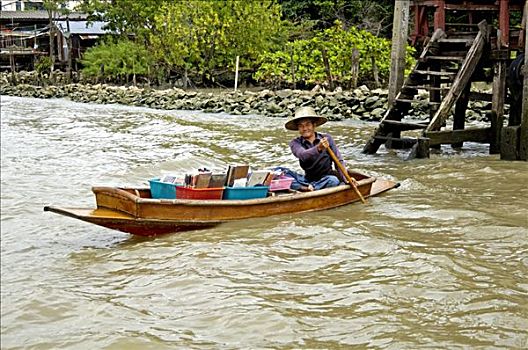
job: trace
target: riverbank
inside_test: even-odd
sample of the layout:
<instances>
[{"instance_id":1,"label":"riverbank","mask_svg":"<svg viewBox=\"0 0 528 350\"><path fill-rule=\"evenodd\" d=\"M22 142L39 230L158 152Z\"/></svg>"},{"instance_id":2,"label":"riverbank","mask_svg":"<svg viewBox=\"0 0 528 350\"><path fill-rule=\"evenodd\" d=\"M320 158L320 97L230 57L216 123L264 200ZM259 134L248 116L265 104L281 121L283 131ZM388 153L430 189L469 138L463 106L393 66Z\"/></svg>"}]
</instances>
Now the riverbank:
<instances>
[{"instance_id":1,"label":"riverbank","mask_svg":"<svg viewBox=\"0 0 528 350\"><path fill-rule=\"evenodd\" d=\"M66 98L76 102L106 104L118 104L148 107L167 110L200 110L211 113L223 112L235 115L244 115L251 114L286 118L291 116L298 107L305 106L313 106L319 114L324 115L330 120L340 120L349 119L371 121L379 121L386 112L388 92L386 89L370 89L364 85L352 90L343 90L339 88L334 91L326 91L318 86L310 91L288 89L276 91L265 89L256 91L250 90L240 91L226 90L184 90L179 88L155 89L147 87L121 86L102 84L78 83L68 83L59 75L56 84L43 86L34 72L18 72L15 77L17 84L12 84L11 73L0 73L1 94L13 96L41 98ZM412 119L422 120L428 118L425 93L420 100L424 103L419 103L410 110L409 115ZM469 103L468 120L483 120L487 106L483 103Z\"/></svg>"}]
</instances>

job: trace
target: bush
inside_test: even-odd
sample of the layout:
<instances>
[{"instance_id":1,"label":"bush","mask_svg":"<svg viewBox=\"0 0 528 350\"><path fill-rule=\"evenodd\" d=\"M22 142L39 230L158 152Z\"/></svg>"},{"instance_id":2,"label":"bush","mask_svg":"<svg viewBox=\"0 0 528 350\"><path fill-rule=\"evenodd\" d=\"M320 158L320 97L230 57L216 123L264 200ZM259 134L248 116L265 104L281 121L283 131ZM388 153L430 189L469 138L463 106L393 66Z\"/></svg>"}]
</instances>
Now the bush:
<instances>
[{"instance_id":1,"label":"bush","mask_svg":"<svg viewBox=\"0 0 528 350\"><path fill-rule=\"evenodd\" d=\"M388 81L390 66L391 42L385 39L377 37L370 33L353 27L348 30L343 29L340 23L336 22L335 26L319 33L310 39L296 40L287 44L284 50L264 53L260 58L260 65L254 76L257 80L270 84L276 87L288 85L295 83L310 86L328 83L323 60L322 51L326 50L333 81L340 85L347 86L352 85L352 51L356 48L359 52L359 66L358 83L368 83L373 81L373 59L376 65L381 82ZM412 56L414 49L408 46L406 59L408 67L412 67L414 60Z\"/></svg>"},{"instance_id":2,"label":"bush","mask_svg":"<svg viewBox=\"0 0 528 350\"><path fill-rule=\"evenodd\" d=\"M121 82L128 82L131 76L134 80L136 76L149 76L151 71L155 71L150 65L151 60L148 51L143 46L126 39L122 39L115 42L109 39L87 50L84 55L81 61L83 65L82 74L86 77L92 77L113 80L117 80Z\"/></svg>"},{"instance_id":3,"label":"bush","mask_svg":"<svg viewBox=\"0 0 528 350\"><path fill-rule=\"evenodd\" d=\"M37 60L35 64L35 69L39 75L41 75L46 72L50 72L53 63L51 58L48 56L40 56Z\"/></svg>"}]
</instances>

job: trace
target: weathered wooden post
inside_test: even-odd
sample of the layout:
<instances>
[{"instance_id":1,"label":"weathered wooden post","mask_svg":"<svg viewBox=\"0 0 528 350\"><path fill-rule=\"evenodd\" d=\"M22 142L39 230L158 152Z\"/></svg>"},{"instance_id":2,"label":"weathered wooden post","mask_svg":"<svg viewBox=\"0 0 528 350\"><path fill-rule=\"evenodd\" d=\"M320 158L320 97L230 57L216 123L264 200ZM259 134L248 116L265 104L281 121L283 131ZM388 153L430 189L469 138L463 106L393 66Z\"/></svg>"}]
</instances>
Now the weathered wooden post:
<instances>
[{"instance_id":1,"label":"weathered wooden post","mask_svg":"<svg viewBox=\"0 0 528 350\"><path fill-rule=\"evenodd\" d=\"M376 88L379 88L381 85L379 81L379 73L375 57L373 56L371 56L371 63L373 72L373 76L375 83Z\"/></svg>"},{"instance_id":2,"label":"weathered wooden post","mask_svg":"<svg viewBox=\"0 0 528 350\"><path fill-rule=\"evenodd\" d=\"M435 0L435 4L436 8L434 15L434 28L437 29L439 28L445 31L445 0Z\"/></svg>"},{"instance_id":3,"label":"weathered wooden post","mask_svg":"<svg viewBox=\"0 0 528 350\"><path fill-rule=\"evenodd\" d=\"M430 156L430 139L425 137L418 137L417 139L417 143L413 146L410 153L407 158L409 160L416 158L429 158Z\"/></svg>"},{"instance_id":4,"label":"weathered wooden post","mask_svg":"<svg viewBox=\"0 0 528 350\"><path fill-rule=\"evenodd\" d=\"M500 32L498 36L502 45L509 48L509 0L500 0L499 5L499 28Z\"/></svg>"},{"instance_id":5,"label":"weathered wooden post","mask_svg":"<svg viewBox=\"0 0 528 350\"><path fill-rule=\"evenodd\" d=\"M334 89L334 85L332 77L327 53L326 49L322 48L321 50L323 62L324 63L325 71L329 85L329 88L332 92Z\"/></svg>"},{"instance_id":6,"label":"weathered wooden post","mask_svg":"<svg viewBox=\"0 0 528 350\"><path fill-rule=\"evenodd\" d=\"M395 1L395 6L393 20L392 42L391 57L391 66L389 80L388 102L388 106L391 106L400 90L404 80L406 49L408 34L410 0L403 0L399 1Z\"/></svg>"},{"instance_id":7,"label":"weathered wooden post","mask_svg":"<svg viewBox=\"0 0 528 350\"><path fill-rule=\"evenodd\" d=\"M234 91L236 92L238 87L238 83L239 65L239 57L237 54L236 58L235 69L235 74Z\"/></svg>"},{"instance_id":8,"label":"weathered wooden post","mask_svg":"<svg viewBox=\"0 0 528 350\"><path fill-rule=\"evenodd\" d=\"M53 20L53 9L51 8L47 8L49 23L49 56L51 60L51 65L49 75L49 79L53 85L54 81L55 83L54 78L55 54L55 26Z\"/></svg>"},{"instance_id":9,"label":"weathered wooden post","mask_svg":"<svg viewBox=\"0 0 528 350\"><path fill-rule=\"evenodd\" d=\"M528 60L526 53L528 53L525 41L524 71L523 76L522 91L516 91L519 77L515 74L510 75L510 87L515 87L511 97L515 96L515 102L517 108L520 103L520 117L517 111L510 111L510 117L508 125L502 128L500 135L500 157L504 160L527 160L526 154L528 147L527 119L528 97L527 89L528 83L528 73L526 69ZM504 44L504 40L510 40L505 34L508 34L509 15L507 7L510 0L500 0L500 18L499 23L502 35L498 35L498 42ZM525 2L522 25L526 29L526 18L528 14L528 6ZM515 66L522 64L518 59L512 63ZM526 36L526 30L523 34ZM518 95L522 93L522 97Z\"/></svg>"},{"instance_id":10,"label":"weathered wooden post","mask_svg":"<svg viewBox=\"0 0 528 350\"><path fill-rule=\"evenodd\" d=\"M497 49L491 54L494 61L493 68L492 99L492 110L496 112L497 118L497 122L494 129L492 129L492 138L490 144L490 154L495 154L500 152L500 146L504 115L504 104L506 92L506 75L507 61L509 58L509 51L507 46L508 42L504 42L503 34L509 25L509 16L508 12L509 0L500 0L499 6L499 15L504 18L499 18L499 29L497 33Z\"/></svg>"},{"instance_id":11,"label":"weathered wooden post","mask_svg":"<svg viewBox=\"0 0 528 350\"><path fill-rule=\"evenodd\" d=\"M38 49L37 40L37 26L36 24L34 25L33 34L34 39L33 48L34 52ZM35 67L37 62L37 56L35 53L32 58L32 69L36 71Z\"/></svg>"},{"instance_id":12,"label":"weathered wooden post","mask_svg":"<svg viewBox=\"0 0 528 350\"><path fill-rule=\"evenodd\" d=\"M9 54L11 73L11 81L12 85L16 85L17 84L16 79L16 73L15 75L16 67L14 49L14 42L9 48Z\"/></svg>"},{"instance_id":13,"label":"weathered wooden post","mask_svg":"<svg viewBox=\"0 0 528 350\"><path fill-rule=\"evenodd\" d=\"M354 90L357 86L358 79L359 73L359 51L357 48L353 48L352 52L351 63L351 86Z\"/></svg>"},{"instance_id":14,"label":"weathered wooden post","mask_svg":"<svg viewBox=\"0 0 528 350\"><path fill-rule=\"evenodd\" d=\"M463 91L456 103L455 108L453 120L453 130L461 130L465 129L465 125L466 111L468 106L469 98L471 87L471 81L469 81ZM463 142L457 142L450 145L454 148L458 148L463 147Z\"/></svg>"},{"instance_id":15,"label":"weathered wooden post","mask_svg":"<svg viewBox=\"0 0 528 350\"><path fill-rule=\"evenodd\" d=\"M295 68L294 52L294 48L292 44L290 47L290 70L292 81L292 85L293 89L296 89L296 85Z\"/></svg>"},{"instance_id":16,"label":"weathered wooden post","mask_svg":"<svg viewBox=\"0 0 528 350\"><path fill-rule=\"evenodd\" d=\"M524 24L524 30L525 38L524 43L525 47L523 87L523 91L520 133L519 155L519 159L527 161L528 159L528 2L525 3L523 18Z\"/></svg>"},{"instance_id":17,"label":"weathered wooden post","mask_svg":"<svg viewBox=\"0 0 528 350\"><path fill-rule=\"evenodd\" d=\"M67 28L67 44L68 50L67 63L68 61L67 72L70 83L72 80L72 38L70 29L70 25L69 16L66 18Z\"/></svg>"},{"instance_id":18,"label":"weathered wooden post","mask_svg":"<svg viewBox=\"0 0 528 350\"><path fill-rule=\"evenodd\" d=\"M502 128L501 133L500 156L501 160L515 160L519 159L519 150L520 130L520 126L508 126Z\"/></svg>"}]
</instances>

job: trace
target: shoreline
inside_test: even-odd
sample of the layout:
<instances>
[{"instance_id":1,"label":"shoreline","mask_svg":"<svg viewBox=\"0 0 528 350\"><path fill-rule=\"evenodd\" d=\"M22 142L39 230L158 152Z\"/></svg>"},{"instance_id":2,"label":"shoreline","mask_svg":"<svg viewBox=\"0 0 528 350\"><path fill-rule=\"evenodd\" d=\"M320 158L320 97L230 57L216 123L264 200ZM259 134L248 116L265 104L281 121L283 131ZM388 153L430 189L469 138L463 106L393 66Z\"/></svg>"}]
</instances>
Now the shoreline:
<instances>
[{"instance_id":1,"label":"shoreline","mask_svg":"<svg viewBox=\"0 0 528 350\"><path fill-rule=\"evenodd\" d=\"M16 79L19 83L14 86L11 82L11 73L0 72L1 94L12 96L42 98L65 98L82 103L117 104L147 107L164 110L200 110L207 113L218 113L222 112L234 115L243 115L252 114L270 117L288 118L292 116L296 109L303 106L311 106L320 114L334 121L347 119L377 122L381 120L387 110L388 90L379 88L372 90L363 85L353 90L343 90L338 88L334 91L327 91L318 86L311 90L295 90L287 89L274 91L269 89L219 90L214 89L185 90L178 88L157 89L148 87L120 86L105 84L75 83L67 83L59 77L58 84L42 86L35 72L16 72ZM427 120L429 116L426 101L427 96L423 94L419 100L424 102L416 104L409 112L409 118L416 120ZM483 103L470 103L467 113L467 120L484 120L487 106Z\"/></svg>"}]
</instances>

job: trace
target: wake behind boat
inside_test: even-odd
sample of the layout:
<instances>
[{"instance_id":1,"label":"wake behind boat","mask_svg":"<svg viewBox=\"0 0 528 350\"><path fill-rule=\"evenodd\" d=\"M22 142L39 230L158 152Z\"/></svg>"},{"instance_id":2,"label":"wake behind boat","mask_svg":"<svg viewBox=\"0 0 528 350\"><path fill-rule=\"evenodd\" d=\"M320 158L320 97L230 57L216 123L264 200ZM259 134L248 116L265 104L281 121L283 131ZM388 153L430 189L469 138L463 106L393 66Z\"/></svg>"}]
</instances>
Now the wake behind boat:
<instances>
[{"instance_id":1,"label":"wake behind boat","mask_svg":"<svg viewBox=\"0 0 528 350\"><path fill-rule=\"evenodd\" d=\"M329 209L359 201L361 197L349 184L310 192L302 192L292 191L255 199L233 200L152 199L150 188L140 188L93 187L92 190L95 195L97 208L64 208L52 206L45 206L43 211L49 211L116 230L142 236L150 236L212 227L225 222L277 215L314 211ZM396 182L369 177L358 173L351 174L357 181L357 189L364 198L375 196L398 186Z\"/></svg>"}]
</instances>

